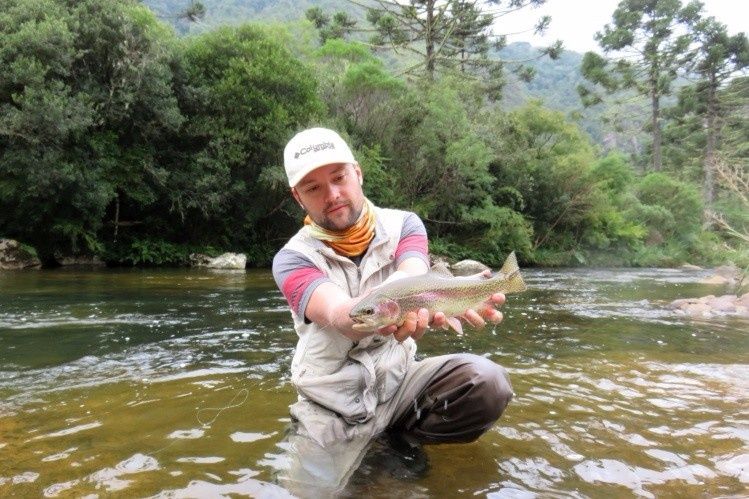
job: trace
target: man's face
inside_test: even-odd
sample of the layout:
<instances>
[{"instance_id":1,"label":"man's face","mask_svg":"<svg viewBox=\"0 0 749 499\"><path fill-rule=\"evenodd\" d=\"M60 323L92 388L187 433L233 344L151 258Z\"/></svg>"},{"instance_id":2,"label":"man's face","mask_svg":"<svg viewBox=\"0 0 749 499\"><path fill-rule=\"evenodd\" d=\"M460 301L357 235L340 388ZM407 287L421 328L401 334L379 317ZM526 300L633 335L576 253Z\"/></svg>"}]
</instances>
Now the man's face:
<instances>
[{"instance_id":1,"label":"man's face","mask_svg":"<svg viewBox=\"0 0 749 499\"><path fill-rule=\"evenodd\" d=\"M316 169L307 174L292 190L292 194L307 212L313 221L318 225L328 230L340 231L350 228L357 220L363 207L364 199L362 188L362 172L357 164L334 163Z\"/></svg>"}]
</instances>

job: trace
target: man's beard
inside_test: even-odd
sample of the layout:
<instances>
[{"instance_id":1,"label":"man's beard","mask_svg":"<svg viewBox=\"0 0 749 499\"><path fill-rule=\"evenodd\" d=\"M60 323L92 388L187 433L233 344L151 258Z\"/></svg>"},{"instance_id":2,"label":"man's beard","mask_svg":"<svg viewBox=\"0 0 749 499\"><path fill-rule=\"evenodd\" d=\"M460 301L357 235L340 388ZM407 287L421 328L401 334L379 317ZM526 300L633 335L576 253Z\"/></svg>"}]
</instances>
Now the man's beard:
<instances>
[{"instance_id":1,"label":"man's beard","mask_svg":"<svg viewBox=\"0 0 749 499\"><path fill-rule=\"evenodd\" d=\"M345 221L345 226L342 228L337 227L331 219L324 215L321 221L316 221L317 225L329 231L342 231L347 229L354 225L357 221L362 212L363 206L359 210L355 210L352 202L348 202L346 206L350 208L350 214L349 219Z\"/></svg>"}]
</instances>

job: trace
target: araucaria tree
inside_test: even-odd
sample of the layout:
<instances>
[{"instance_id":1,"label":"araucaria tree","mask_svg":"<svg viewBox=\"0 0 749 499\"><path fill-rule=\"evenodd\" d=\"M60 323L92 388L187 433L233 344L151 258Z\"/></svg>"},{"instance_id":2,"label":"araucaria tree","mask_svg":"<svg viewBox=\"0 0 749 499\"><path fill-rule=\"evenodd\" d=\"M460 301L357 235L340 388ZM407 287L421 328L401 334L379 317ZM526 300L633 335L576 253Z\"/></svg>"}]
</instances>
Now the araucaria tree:
<instances>
[{"instance_id":1,"label":"araucaria tree","mask_svg":"<svg viewBox=\"0 0 749 499\"><path fill-rule=\"evenodd\" d=\"M685 61L690 46L691 36L688 30L698 19L703 5L695 0L683 7L681 0L622 0L613 14L612 23L596 34L596 38L605 54L613 56L611 61L593 52L585 53L582 65L583 75L592 82L600 85L610 92L629 89L649 98L651 107L650 128L652 139L652 170L659 171L662 165L661 142L661 98L671 93L672 85ZM595 104L601 98L587 88L581 87L579 91L585 104Z\"/></svg>"},{"instance_id":2,"label":"araucaria tree","mask_svg":"<svg viewBox=\"0 0 749 499\"><path fill-rule=\"evenodd\" d=\"M744 32L729 37L725 25L710 17L696 23L693 31L697 42L693 54L693 70L699 77L695 90L697 101L701 104L706 137L705 152L703 160L703 190L705 206L709 209L714 199L714 175L718 142L722 126L722 117L725 113L724 104L718 96L719 89L734 76L749 65L749 43Z\"/></svg>"},{"instance_id":3,"label":"araucaria tree","mask_svg":"<svg viewBox=\"0 0 749 499\"><path fill-rule=\"evenodd\" d=\"M526 7L543 5L546 0L485 0L410 0L401 2L393 0L376 0L368 5L360 4L355 0L349 0L365 9L371 28L360 29L346 16L339 12L331 21L319 8L310 9L306 15L320 30L321 38L343 37L352 32L370 33L369 43L375 48L390 49L409 56L414 62L405 73L423 75L431 82L439 70L455 70L465 77L477 79L485 83L488 90L493 90L496 97L502 82L501 77L504 63L497 54L492 54L505 46L506 39L504 35L495 33L494 26L500 18ZM561 41L541 50L541 56L548 55L552 58L558 57L562 49ZM550 22L550 18L544 15L532 29L537 33L544 33ZM521 64L517 64L516 70L522 76L533 76Z\"/></svg>"}]
</instances>

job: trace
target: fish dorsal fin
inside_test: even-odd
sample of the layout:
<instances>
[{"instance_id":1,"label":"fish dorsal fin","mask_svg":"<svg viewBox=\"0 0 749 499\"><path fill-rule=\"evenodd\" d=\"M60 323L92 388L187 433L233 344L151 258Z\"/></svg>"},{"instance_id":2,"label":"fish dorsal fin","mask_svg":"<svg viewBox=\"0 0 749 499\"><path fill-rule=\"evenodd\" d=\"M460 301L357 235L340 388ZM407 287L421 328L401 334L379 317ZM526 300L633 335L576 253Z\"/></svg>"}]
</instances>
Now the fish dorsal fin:
<instances>
[{"instance_id":1,"label":"fish dorsal fin","mask_svg":"<svg viewBox=\"0 0 749 499\"><path fill-rule=\"evenodd\" d=\"M505 261L500 271L497 273L495 277L503 281L503 291L505 294L510 293L516 293L524 291L528 288L527 287L520 273L520 271L514 251L512 251Z\"/></svg>"},{"instance_id":2,"label":"fish dorsal fin","mask_svg":"<svg viewBox=\"0 0 749 499\"><path fill-rule=\"evenodd\" d=\"M500 268L500 273L501 273L507 276L519 270L519 267L517 261L516 256L513 250L506 259L501 269Z\"/></svg>"}]
</instances>

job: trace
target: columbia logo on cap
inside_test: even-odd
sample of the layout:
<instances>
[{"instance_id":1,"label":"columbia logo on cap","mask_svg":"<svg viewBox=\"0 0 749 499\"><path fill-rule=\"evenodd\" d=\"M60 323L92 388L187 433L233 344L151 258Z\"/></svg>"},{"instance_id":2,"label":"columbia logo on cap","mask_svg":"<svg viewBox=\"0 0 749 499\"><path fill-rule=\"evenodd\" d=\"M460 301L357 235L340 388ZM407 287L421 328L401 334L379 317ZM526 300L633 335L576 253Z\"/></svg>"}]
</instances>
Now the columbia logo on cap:
<instances>
[{"instance_id":1,"label":"columbia logo on cap","mask_svg":"<svg viewBox=\"0 0 749 499\"><path fill-rule=\"evenodd\" d=\"M327 149L335 149L335 145L331 142L325 142L316 144L304 147L295 153L294 158L297 159L302 155L306 154L310 152L315 152Z\"/></svg>"},{"instance_id":2,"label":"columbia logo on cap","mask_svg":"<svg viewBox=\"0 0 749 499\"><path fill-rule=\"evenodd\" d=\"M289 141L284 149L284 166L290 187L294 187L303 177L313 170L322 166L337 163L357 163L348 145L337 132L324 128L311 128L298 133Z\"/></svg>"}]
</instances>

